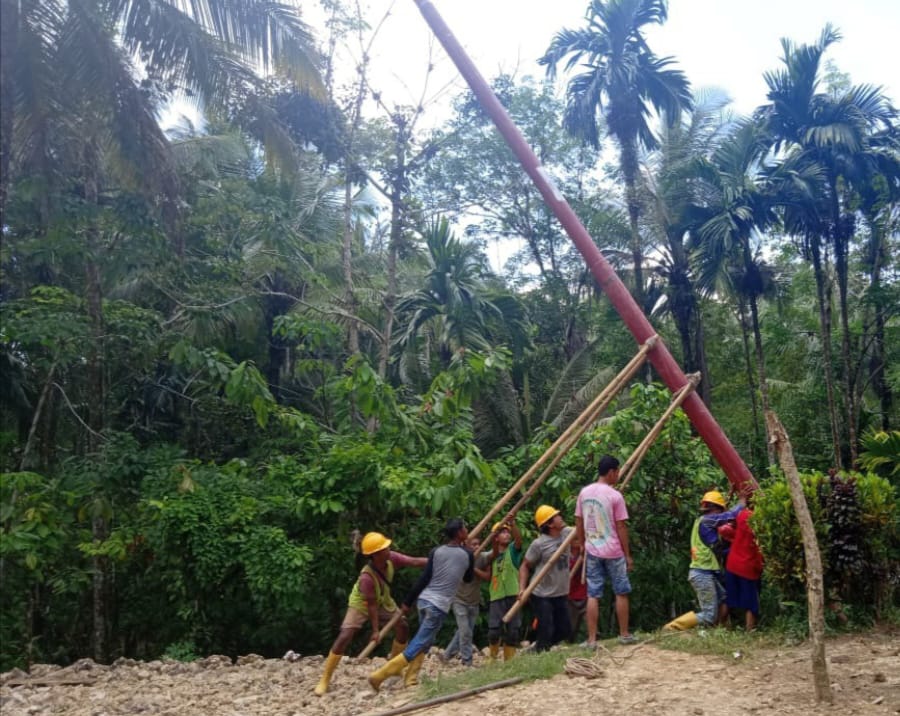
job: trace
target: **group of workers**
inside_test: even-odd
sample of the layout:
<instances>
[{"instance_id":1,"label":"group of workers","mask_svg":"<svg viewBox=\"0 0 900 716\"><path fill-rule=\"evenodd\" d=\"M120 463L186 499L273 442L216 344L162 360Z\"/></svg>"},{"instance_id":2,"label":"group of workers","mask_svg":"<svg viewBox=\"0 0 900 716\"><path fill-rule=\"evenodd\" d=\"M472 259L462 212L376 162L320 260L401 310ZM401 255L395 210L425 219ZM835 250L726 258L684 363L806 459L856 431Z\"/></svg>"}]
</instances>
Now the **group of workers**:
<instances>
[{"instance_id":1,"label":"group of workers","mask_svg":"<svg viewBox=\"0 0 900 716\"><path fill-rule=\"evenodd\" d=\"M636 640L629 630L629 574L633 565L628 536L628 512L623 496L615 487L619 477L619 460L607 454L599 462L597 480L582 489L576 503L574 528L566 525L560 510L546 504L537 508L534 520L540 534L523 553L523 538L514 521L495 523L488 541L491 547L476 554L479 544L459 517L449 520L444 529L445 541L426 557L412 557L390 549L392 540L375 531L364 535L360 551L368 559L350 595L347 612L314 691L319 697L327 692L335 669L358 631L369 621L372 629L370 640L378 642L381 628L398 615L388 661L368 676L369 685L377 692L388 677L401 675L406 686L416 685L424 659L451 610L458 627L442 658L447 659L458 655L464 665L473 665L473 632L479 611L482 581L489 582L488 638L490 659L513 659L519 644L522 613L519 607L528 593L536 624L535 651L543 651L577 634L578 618L584 614L588 634L583 647L596 648L600 600L607 582L614 593L619 643L632 645ZM758 610L758 575L751 577L757 564L745 556L756 545L743 505L729 512L722 494L714 491L703 495L701 512L692 529L690 580L701 606L666 625L666 629L685 629L699 624L712 625L724 620L729 604L747 610L747 628L753 628ZM422 567L422 574L398 607L389 591L396 567ZM718 563L725 556L717 551L724 541L732 544L725 567L736 566L725 585ZM415 604L420 624L411 640L405 616Z\"/></svg>"}]
</instances>

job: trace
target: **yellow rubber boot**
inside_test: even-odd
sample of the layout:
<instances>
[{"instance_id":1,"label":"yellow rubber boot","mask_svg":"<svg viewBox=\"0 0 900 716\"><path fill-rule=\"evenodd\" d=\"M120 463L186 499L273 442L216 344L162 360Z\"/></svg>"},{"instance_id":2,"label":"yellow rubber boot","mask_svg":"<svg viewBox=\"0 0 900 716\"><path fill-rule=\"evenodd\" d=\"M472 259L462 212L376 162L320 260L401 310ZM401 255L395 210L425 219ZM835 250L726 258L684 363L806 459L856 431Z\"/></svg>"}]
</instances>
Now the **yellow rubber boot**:
<instances>
[{"instance_id":1,"label":"yellow rubber boot","mask_svg":"<svg viewBox=\"0 0 900 716\"><path fill-rule=\"evenodd\" d=\"M319 681L314 690L315 695L320 696L324 695L328 690L330 682L334 672L342 657L342 655L330 652L325 661L323 673Z\"/></svg>"},{"instance_id":2,"label":"yellow rubber boot","mask_svg":"<svg viewBox=\"0 0 900 716\"><path fill-rule=\"evenodd\" d=\"M508 646L504 645L503 649L504 661L509 661L515 656L516 652L516 647L512 646Z\"/></svg>"},{"instance_id":3,"label":"yellow rubber boot","mask_svg":"<svg viewBox=\"0 0 900 716\"><path fill-rule=\"evenodd\" d=\"M400 642L394 638L391 648L388 659L392 659L403 651L406 647L408 642Z\"/></svg>"},{"instance_id":4,"label":"yellow rubber boot","mask_svg":"<svg viewBox=\"0 0 900 716\"><path fill-rule=\"evenodd\" d=\"M392 676L399 675L409 663L403 653L400 653L374 672L368 677L368 681L373 690L377 693L380 689L382 683L388 678Z\"/></svg>"},{"instance_id":5,"label":"yellow rubber boot","mask_svg":"<svg viewBox=\"0 0 900 716\"><path fill-rule=\"evenodd\" d=\"M425 658L425 652L421 652L410 661L405 673L404 683L406 687L415 686L418 684L418 675Z\"/></svg>"},{"instance_id":6,"label":"yellow rubber boot","mask_svg":"<svg viewBox=\"0 0 900 716\"><path fill-rule=\"evenodd\" d=\"M498 658L500 646L499 644L489 644L489 658L492 662Z\"/></svg>"},{"instance_id":7,"label":"yellow rubber boot","mask_svg":"<svg viewBox=\"0 0 900 716\"><path fill-rule=\"evenodd\" d=\"M684 614L678 617L664 626L662 631L684 631L696 627L698 624L698 618L695 612L691 611Z\"/></svg>"}]
</instances>

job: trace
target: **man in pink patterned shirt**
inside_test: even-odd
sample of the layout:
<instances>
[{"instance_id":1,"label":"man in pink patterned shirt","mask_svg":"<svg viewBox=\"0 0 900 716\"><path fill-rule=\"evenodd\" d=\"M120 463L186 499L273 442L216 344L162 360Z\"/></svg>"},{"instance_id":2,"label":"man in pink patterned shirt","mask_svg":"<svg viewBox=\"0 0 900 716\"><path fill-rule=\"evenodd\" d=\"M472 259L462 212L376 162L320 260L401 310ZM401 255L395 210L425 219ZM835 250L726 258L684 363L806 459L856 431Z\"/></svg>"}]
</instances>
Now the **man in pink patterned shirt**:
<instances>
[{"instance_id":1,"label":"man in pink patterned shirt","mask_svg":"<svg viewBox=\"0 0 900 716\"><path fill-rule=\"evenodd\" d=\"M576 505L576 530L586 552L587 600L586 618L588 638L584 645L590 648L595 648L599 611L599 601L602 596L605 582L609 581L615 596L616 613L619 627L619 642L625 644L636 643L636 638L629 632L629 597L631 587L628 575L633 565L629 544L627 522L628 514L624 498L613 486L618 482L620 462L612 456L604 455L598 464L598 480L581 490Z\"/></svg>"}]
</instances>

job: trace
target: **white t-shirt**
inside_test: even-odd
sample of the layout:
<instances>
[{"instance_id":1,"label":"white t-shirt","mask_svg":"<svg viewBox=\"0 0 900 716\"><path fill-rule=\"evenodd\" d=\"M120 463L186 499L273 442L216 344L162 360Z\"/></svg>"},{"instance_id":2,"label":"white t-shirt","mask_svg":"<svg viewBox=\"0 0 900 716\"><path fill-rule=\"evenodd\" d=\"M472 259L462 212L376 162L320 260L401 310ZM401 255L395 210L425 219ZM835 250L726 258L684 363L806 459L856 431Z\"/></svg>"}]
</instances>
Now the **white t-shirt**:
<instances>
[{"instance_id":1,"label":"white t-shirt","mask_svg":"<svg viewBox=\"0 0 900 716\"><path fill-rule=\"evenodd\" d=\"M624 553L616 528L615 522L628 519L628 513L624 499L620 492L603 482L595 482L583 488L578 497L575 514L583 519L587 553L598 558L608 559L624 557Z\"/></svg>"}]
</instances>

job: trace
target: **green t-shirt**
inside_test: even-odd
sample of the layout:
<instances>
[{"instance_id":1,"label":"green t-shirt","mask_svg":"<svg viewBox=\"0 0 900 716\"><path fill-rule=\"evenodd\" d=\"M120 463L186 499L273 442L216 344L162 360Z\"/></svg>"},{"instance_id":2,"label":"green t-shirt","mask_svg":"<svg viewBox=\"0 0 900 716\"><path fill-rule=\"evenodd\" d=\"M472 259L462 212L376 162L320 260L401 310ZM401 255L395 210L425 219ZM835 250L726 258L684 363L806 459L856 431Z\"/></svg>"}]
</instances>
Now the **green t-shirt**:
<instances>
[{"instance_id":1,"label":"green t-shirt","mask_svg":"<svg viewBox=\"0 0 900 716\"><path fill-rule=\"evenodd\" d=\"M518 593L518 571L521 564L522 554L521 550L516 548L515 543L511 542L505 551L499 554L492 564L492 575L489 587L490 599L492 601L511 596L515 597ZM489 557L490 552L484 552L484 556Z\"/></svg>"}]
</instances>

